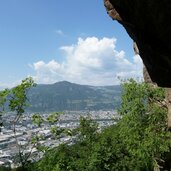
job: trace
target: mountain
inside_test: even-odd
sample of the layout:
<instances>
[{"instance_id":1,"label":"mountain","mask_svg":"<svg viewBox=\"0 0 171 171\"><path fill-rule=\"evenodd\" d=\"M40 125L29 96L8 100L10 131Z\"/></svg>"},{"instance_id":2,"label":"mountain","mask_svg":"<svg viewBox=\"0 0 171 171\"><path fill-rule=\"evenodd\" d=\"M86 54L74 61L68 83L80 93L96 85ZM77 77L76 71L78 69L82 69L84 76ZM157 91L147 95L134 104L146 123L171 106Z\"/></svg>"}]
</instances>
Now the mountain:
<instances>
[{"instance_id":1,"label":"mountain","mask_svg":"<svg viewBox=\"0 0 171 171\"><path fill-rule=\"evenodd\" d=\"M58 82L54 84L44 85L43 84L39 85L31 89L28 93L28 98L31 105L28 109L29 112L50 112L54 111L75 110L113 110L117 108L119 106L120 102L121 88L119 85L113 86L97 86L81 85L64 81L60 82Z\"/></svg>"}]
</instances>

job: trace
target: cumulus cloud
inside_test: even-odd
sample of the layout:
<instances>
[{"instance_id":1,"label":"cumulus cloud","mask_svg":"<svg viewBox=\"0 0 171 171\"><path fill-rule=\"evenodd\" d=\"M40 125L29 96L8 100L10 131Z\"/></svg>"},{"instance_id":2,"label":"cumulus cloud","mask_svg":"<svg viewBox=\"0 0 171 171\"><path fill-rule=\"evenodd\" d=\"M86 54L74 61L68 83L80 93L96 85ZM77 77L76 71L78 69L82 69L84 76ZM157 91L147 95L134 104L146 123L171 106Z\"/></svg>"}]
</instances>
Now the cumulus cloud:
<instances>
[{"instance_id":1,"label":"cumulus cloud","mask_svg":"<svg viewBox=\"0 0 171 171\"><path fill-rule=\"evenodd\" d=\"M34 77L35 81L39 83L53 83L58 81L65 80L73 82L82 84L99 85L107 85L118 84L118 77L124 78L123 79L131 77L142 77L142 61L138 55L134 56L132 60L129 60L126 56L124 51L116 51L116 38L105 38L99 39L95 37L87 37L86 39L78 38L78 43L70 46L63 46L59 49L64 52L65 56L65 60L59 63L57 60L52 60L46 63L42 61L35 62L32 66L36 73Z\"/></svg>"},{"instance_id":2,"label":"cumulus cloud","mask_svg":"<svg viewBox=\"0 0 171 171\"><path fill-rule=\"evenodd\" d=\"M46 63L43 61L39 61L33 64L32 68L36 71L36 75L32 77L34 78L34 80L38 83L52 83L57 81L61 79L62 79L64 71L63 73L62 69L63 70L62 64L60 64L56 61L54 60L52 60L47 63Z\"/></svg>"}]
</instances>

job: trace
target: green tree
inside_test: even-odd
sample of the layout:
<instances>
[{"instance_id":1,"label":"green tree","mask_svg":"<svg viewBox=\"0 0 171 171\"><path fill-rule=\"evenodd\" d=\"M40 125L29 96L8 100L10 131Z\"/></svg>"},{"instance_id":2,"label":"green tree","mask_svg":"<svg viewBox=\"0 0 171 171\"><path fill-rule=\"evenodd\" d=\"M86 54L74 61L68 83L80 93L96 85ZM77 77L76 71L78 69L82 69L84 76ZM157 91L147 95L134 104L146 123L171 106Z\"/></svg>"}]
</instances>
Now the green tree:
<instances>
[{"instance_id":1,"label":"green tree","mask_svg":"<svg viewBox=\"0 0 171 171\"><path fill-rule=\"evenodd\" d=\"M18 158L18 160L18 161L22 168L22 170L26 170L26 165L28 164L28 160L30 156L31 153L27 154L24 153L25 149L25 147L23 150L23 146L19 144L17 136L16 125L18 123L22 116L25 111L25 108L29 105L27 97L27 93L31 87L35 86L36 85L31 77L25 78L27 79L22 80L21 84L18 85L10 90L8 96L7 100L9 101L8 108L9 106L9 110L13 112L15 116L14 120L13 121L13 131L16 142L16 144L18 148L18 157L16 155L16 162Z\"/></svg>"},{"instance_id":2,"label":"green tree","mask_svg":"<svg viewBox=\"0 0 171 171\"><path fill-rule=\"evenodd\" d=\"M122 99L122 103L119 112L121 116L117 124L110 127L106 129L102 132L101 137L99 141L95 146L93 154L91 161L91 168L94 168L94 170L104 171L127 170L142 170L151 171L155 169L166 169L170 170L170 166L166 168L166 162L168 162L168 158L166 157L166 153L170 155L171 142L170 140L171 136L170 132L167 132L167 113L166 108L163 103L164 99L164 90L161 88L156 88L148 84L144 83L137 83L135 80L131 79L122 84L123 90Z\"/></svg>"},{"instance_id":3,"label":"green tree","mask_svg":"<svg viewBox=\"0 0 171 171\"><path fill-rule=\"evenodd\" d=\"M52 151L49 151L46 157L39 162L39 170L43 169L45 171L49 170L60 171L122 171L151 171L155 169L166 170L170 170L171 168L170 164L171 148L171 133L167 131L167 113L166 108L163 102L164 100L164 90L161 88L156 88L145 83L139 83L132 79L122 84L123 91L122 94L122 103L119 110L120 118L117 123L105 129L98 133L96 124L90 120L87 120L81 117L79 130L76 134L77 140L74 145L62 145Z\"/></svg>"},{"instance_id":4,"label":"green tree","mask_svg":"<svg viewBox=\"0 0 171 171\"><path fill-rule=\"evenodd\" d=\"M151 85L144 83L138 83L132 79L127 82L123 84L123 89L122 102L121 107L119 111L122 117L122 119L119 124L120 128L119 129L119 138L122 139L122 143L125 147L126 152L131 156L125 162L129 169L139 169L151 170L156 167L160 167L160 164L162 160L162 154L169 151L171 146L171 142L170 140L171 136L170 132L167 132L167 126L166 122L167 118L167 112L165 106L163 106L164 96L164 89L155 87Z\"/></svg>"},{"instance_id":5,"label":"green tree","mask_svg":"<svg viewBox=\"0 0 171 171\"><path fill-rule=\"evenodd\" d=\"M80 124L78 128L76 129L78 134L79 134L79 141L90 141L88 142L94 141L98 134L97 135L98 126L97 122L94 121L90 118L92 117L86 117L88 118L82 117L80 119Z\"/></svg>"},{"instance_id":6,"label":"green tree","mask_svg":"<svg viewBox=\"0 0 171 171\"><path fill-rule=\"evenodd\" d=\"M65 171L69 170L70 171L74 171L87 170L87 164L92 151L93 144L97 141L98 137L98 124L91 119L92 118L87 118L81 117L80 120L80 125L78 128L69 131L71 136L73 136L77 139L73 145L62 144L55 148L48 151L47 152L42 160L35 165L35 169L42 171L50 170L57 171Z\"/></svg>"}]
</instances>

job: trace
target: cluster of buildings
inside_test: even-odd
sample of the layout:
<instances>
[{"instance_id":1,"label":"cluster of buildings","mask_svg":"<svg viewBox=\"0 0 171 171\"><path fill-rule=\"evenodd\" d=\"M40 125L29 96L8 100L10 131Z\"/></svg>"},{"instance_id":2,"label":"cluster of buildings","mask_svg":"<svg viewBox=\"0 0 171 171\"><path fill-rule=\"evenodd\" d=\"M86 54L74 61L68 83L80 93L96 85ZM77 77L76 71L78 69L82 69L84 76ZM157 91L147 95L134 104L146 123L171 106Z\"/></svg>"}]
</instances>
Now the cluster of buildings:
<instances>
[{"instance_id":1,"label":"cluster of buildings","mask_svg":"<svg viewBox=\"0 0 171 171\"><path fill-rule=\"evenodd\" d=\"M61 143L72 143L74 138L66 135L62 134L56 139L52 133L51 127L48 123L44 123L40 128L32 122L32 118L33 114L24 114L20 120L19 120L15 126L15 132L14 129L14 123L15 115L9 113L5 114L2 119L3 124L3 128L1 125L0 138L0 165L8 166L13 167L18 167L18 160L17 156L19 152L23 155L30 155L31 162L39 160L43 156L43 152L39 152L37 147L42 146L49 148L52 148L59 145ZM80 117L89 117L93 120L97 121L99 124L99 128L106 127L114 123L113 117L117 117L116 111L88 111L90 112L84 111L66 111L60 115L57 123L55 124L56 128L73 129L79 126L79 121ZM45 120L50 114L41 114L41 117Z\"/></svg>"}]
</instances>

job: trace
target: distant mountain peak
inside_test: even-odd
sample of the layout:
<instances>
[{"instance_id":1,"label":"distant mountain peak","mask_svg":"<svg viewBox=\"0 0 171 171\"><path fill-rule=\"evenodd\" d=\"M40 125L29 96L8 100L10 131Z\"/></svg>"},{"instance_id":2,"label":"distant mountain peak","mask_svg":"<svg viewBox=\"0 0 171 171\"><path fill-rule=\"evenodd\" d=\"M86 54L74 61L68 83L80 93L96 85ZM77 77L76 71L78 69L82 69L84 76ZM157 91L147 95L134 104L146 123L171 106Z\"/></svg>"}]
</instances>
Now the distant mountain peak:
<instances>
[{"instance_id":1,"label":"distant mountain peak","mask_svg":"<svg viewBox=\"0 0 171 171\"><path fill-rule=\"evenodd\" d=\"M67 81L63 80L65 81L60 81L53 84L74 84L72 83L68 81Z\"/></svg>"}]
</instances>

